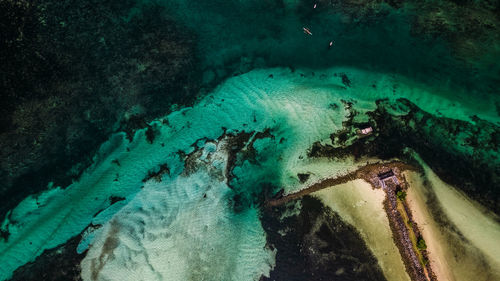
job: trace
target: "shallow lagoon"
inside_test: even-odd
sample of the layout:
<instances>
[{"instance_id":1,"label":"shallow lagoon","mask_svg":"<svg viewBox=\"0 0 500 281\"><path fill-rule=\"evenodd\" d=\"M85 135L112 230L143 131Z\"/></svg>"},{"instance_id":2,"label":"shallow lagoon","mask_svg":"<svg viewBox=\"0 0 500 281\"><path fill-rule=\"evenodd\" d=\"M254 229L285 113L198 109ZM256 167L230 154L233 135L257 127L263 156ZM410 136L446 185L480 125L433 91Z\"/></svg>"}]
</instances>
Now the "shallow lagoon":
<instances>
[{"instance_id":1,"label":"shallow lagoon","mask_svg":"<svg viewBox=\"0 0 500 281\"><path fill-rule=\"evenodd\" d=\"M260 192L256 187L264 182L286 188L285 192L291 192L303 186L295 175L299 172L312 173L311 180L331 175L333 171L340 174L351 169L351 165L321 160L314 165L315 160L306 157L308 148L316 141L330 143L329 135L332 131L339 130L347 113L342 108L332 109L331 103L340 103L341 98L357 101L354 107L361 112L375 108L374 100L392 93L392 76L340 68L326 71L320 75L303 77L300 71L291 72L287 69L274 69L254 71L231 79L193 107L180 110L152 124L156 137L151 145L146 139L144 130L138 131L131 144L119 133L102 147L96 158L96 164L83 175L80 181L65 189L56 188L35 197L28 198L14 210L4 225L8 224L11 235L8 243L2 242L2 253L0 258L6 266L1 269L3 278L7 277L14 268L34 258L44 250L55 246L78 234L91 222L111 220L119 208L109 208L109 196L120 196L126 198L125 203L133 205L135 194L144 193L142 179L165 162L170 170L170 175L165 177L176 180L183 172L186 159L178 151L188 154L198 149L193 144L219 138L224 131L230 134L241 132L262 132L269 128L273 136L255 140L252 145L257 157L252 161L241 160L234 169L234 180L228 183L248 201L242 204L253 206L252 195ZM400 84L398 91L391 98L406 97L431 112L448 99L417 88ZM459 110L441 112L453 118L465 119L473 109L464 106ZM345 87L340 76L335 73L345 73L352 82L352 87ZM484 110L481 115L485 118L494 118L490 110ZM377 82L377 90L373 90L370 83ZM93 218L97 212L104 209L99 215Z\"/></svg>"},{"instance_id":2,"label":"shallow lagoon","mask_svg":"<svg viewBox=\"0 0 500 281\"><path fill-rule=\"evenodd\" d=\"M366 24L351 20L320 7L314 11L298 1L268 2L226 2L169 1L160 3L168 14L193 34L203 85L197 102L191 107L171 107L171 113L152 122L149 129L138 130L130 142L123 133L114 134L102 145L91 166L72 185L63 188L50 185L47 191L28 197L9 213L1 227L10 233L9 239L0 241L0 280L8 279L15 269L51 249L84 232L77 252L87 255L81 266L84 280L107 278L139 278L119 270L130 266L147 279L165 279L169 271L173 280L196 279L205 274L209 280L234 279L257 280L261 274L268 275L275 265L275 253L266 241L259 219L264 186L270 186L272 194L283 188L285 194L303 188L312 182L353 170L360 164L351 157L342 159L312 158L307 155L313 143L332 144L331 134L341 130L352 111L345 106L350 101L360 120L369 120L364 114L377 108L376 100L388 98L389 103L401 98L407 99L423 110L434 115L474 123L473 115L498 126L498 95L493 94L497 70L494 65L488 68L474 67L452 56L448 45L441 39L427 41L411 36L407 11L387 9L388 14ZM486 246L498 240L496 226L461 197L450 196L452 189L440 189L445 212L477 247L487 254L495 267L499 249ZM347 222L359 230L368 247L378 259L386 278L393 281L406 278L396 255L383 256L385 247L392 247L386 228L381 234L384 247L373 240L374 225L366 221L356 209L349 209L349 199L370 195L356 193L332 207ZM185 173L189 155L203 162L212 151L206 144L226 136L235 136L244 132L251 134L242 149L211 165L220 170L234 157L231 174L203 175L203 168L195 167L199 177L194 179ZM161 231L174 231L174 237L163 237L173 253L196 251L201 253L171 265L166 272L157 273L161 263L175 260L164 257L153 242ZM478 237L478 228L469 228L458 214L462 205L483 222L491 226L487 237ZM91 273L97 271L91 265L103 252L110 238L117 258L101 264L103 275ZM147 179L163 165L167 165L169 172L160 176L162 184ZM209 261L223 256L218 275L208 270ZM366 206L379 213L379 223L385 223L377 206L381 196L374 194L374 201ZM194 260L200 261L201 269L191 277L185 276ZM201 202L203 189L225 193ZM170 214L164 225L158 226L155 212ZM211 222L218 227L197 236L205 222ZM134 251L150 252L159 259L133 255ZM302 33L302 26L308 26L314 34L310 38ZM235 206L243 213L232 215L230 206ZM141 10L142 2L130 11L131 15ZM298 173L309 175L305 183L298 178ZM215 254L209 252L203 245L220 250ZM133 236L122 235L129 227ZM242 233L233 237L225 231ZM116 204L110 198L124 198ZM212 176L218 179L208 186ZM138 216L126 217L127 211ZM327 48L330 41L334 42L333 48ZM134 224L146 224L136 229ZM363 184L355 183L354 190ZM219 221L211 216L222 216ZM195 220L191 225L184 220ZM390 114L401 114L396 110Z\"/></svg>"}]
</instances>

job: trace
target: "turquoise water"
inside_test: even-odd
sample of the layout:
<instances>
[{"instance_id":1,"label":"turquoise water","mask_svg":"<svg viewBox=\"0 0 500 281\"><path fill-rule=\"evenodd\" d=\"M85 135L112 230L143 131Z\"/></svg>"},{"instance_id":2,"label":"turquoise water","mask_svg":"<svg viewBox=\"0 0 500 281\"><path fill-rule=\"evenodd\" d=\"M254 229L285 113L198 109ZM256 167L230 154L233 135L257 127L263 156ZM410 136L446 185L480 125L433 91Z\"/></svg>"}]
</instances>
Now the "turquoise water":
<instances>
[{"instance_id":1,"label":"turquoise water","mask_svg":"<svg viewBox=\"0 0 500 281\"><path fill-rule=\"evenodd\" d=\"M412 36L411 25L415 12L410 9L396 10L382 4L382 15L359 19L346 19L344 15L331 10L326 3L320 3L317 8L313 9L314 0L306 4L299 1L250 1L246 2L206 1L167 1L162 3L168 7L168 11L197 35L196 40L197 51L201 59L202 69L218 73L230 70L229 64L235 64L236 69L245 72L254 67L282 66L315 68L319 69L334 66L351 66L379 72L397 73L407 76L411 79L435 86L471 91L476 95L488 95L495 91L500 69L494 62L500 58L494 49L491 54L486 63L481 61L471 65L452 55L454 51L443 38L432 39ZM302 30L303 26L313 31L313 36L305 36ZM334 42L332 48L328 48L330 41Z\"/></svg>"},{"instance_id":2,"label":"turquoise water","mask_svg":"<svg viewBox=\"0 0 500 281\"><path fill-rule=\"evenodd\" d=\"M348 122L354 113L356 122L383 126L373 115L376 110L381 110L393 119L411 114L402 106L402 98L434 118L452 121L445 124L422 121L416 129L417 139L431 135L426 141L439 143L440 136L429 133L429 128L444 131L443 136L457 139L450 151L463 151L464 158L490 154L493 168L498 162L497 135L499 126L498 65L460 58L443 38L427 39L411 34L412 11L383 6L377 16L359 21L328 8L322 1L315 10L311 4L297 1L157 1L163 12L192 36L201 87L196 101L191 106L173 105L166 116L159 116L144 129L137 130L130 141L123 132L115 133L101 146L90 167L69 186L55 187L49 182L47 191L28 196L8 214L1 226L10 236L0 242L0 280L8 280L17 268L34 260L45 252L81 234L81 241L74 251L82 255L81 276L84 280L258 280L262 276L269 276L276 265L277 250L266 239L267 234L261 223L263 200L282 189L286 193L297 191L312 182L351 171L364 162L347 153L344 158L310 156L314 143L339 148L330 136L345 129L356 131ZM130 19L139 13L147 3L138 3L129 12ZM151 178L161 167L168 167L168 173ZM498 203L498 192L492 190L493 197L491 207ZM309 174L308 182L301 182L297 174ZM310 28L312 35L303 34L302 27ZM498 175L488 170L493 184ZM125 199L113 205L112 197ZM485 127L486 134L477 133ZM475 144L462 148L466 142Z\"/></svg>"},{"instance_id":3,"label":"turquoise water","mask_svg":"<svg viewBox=\"0 0 500 281\"><path fill-rule=\"evenodd\" d=\"M262 132L269 128L273 138L256 139L251 146L257 155L253 161L242 158L234 169L235 180L227 182L225 155L194 170L213 167L221 172L211 172L215 181L233 185L230 193L242 194L243 202L241 208L253 210L259 205L254 196L261 193L259 189L265 182L284 189L288 192L299 189L302 185L296 175L301 172L316 174L313 178L319 179L333 169L340 173L348 171L352 166L345 166L339 161L321 161L314 167L314 159L307 158L307 150L317 141L331 144L330 133L341 129L347 113L343 108L332 109L331 103L340 103L341 98L358 101L354 108L360 112L376 109L375 100L381 97L389 96L392 91L391 82L384 86L381 82L376 92L371 85L371 81L382 81L389 79L386 75L341 68L326 71L321 75L305 78L300 75L300 70L293 72L287 69L270 69L255 71L230 79L193 107L175 112L153 123L156 137L152 145L147 141L144 130L138 131L130 144L123 134L116 135L102 147L94 165L75 183L64 190L56 188L40 196L27 198L10 215L3 225L9 225L10 237L8 243L2 242L3 278L8 277L11 270L39 254L44 250L56 246L84 230L89 223L109 225L121 224L120 211L115 207L106 210L94 218L95 214L109 205L108 196L120 196L130 200L131 208L139 202L156 211L153 202L147 201L149 189L142 181L150 171L166 163L170 170L170 176L163 176L166 182L165 191L170 193L170 180L181 189L171 194L157 195L182 205L187 202L184 196L200 203L205 200L197 195L193 198L183 186L192 187L184 168L186 159L178 151L196 156L194 144L204 139L213 140L220 138L226 127L226 134L232 135L241 132ZM390 99L406 97L430 111L447 100L428 93L426 99L420 100L425 94L412 86L408 87L402 85L398 95ZM85 244L98 245L107 239L107 232L103 231L84 241ZM342 88L342 79L337 72L347 73L353 82L351 89ZM265 236L262 230L252 230L247 238L234 238L250 240ZM181 220L186 209L180 206L173 215L167 215ZM448 113L455 118L463 118L468 115L455 110ZM217 205L230 204L226 197L211 202ZM259 259L264 266L270 255L269 249ZM160 229L176 229L168 223L159 225ZM227 189L219 184L202 188ZM141 217L157 225L154 218L147 219L149 212ZM255 250L267 246L262 240ZM371 77L370 83L360 84L367 77ZM258 224L258 217L253 215L251 220ZM460 109L466 112L470 109L465 105ZM228 150L222 146L221 154ZM113 160L118 160L121 165L116 165ZM193 224L191 219L183 223ZM121 269L112 268L118 274ZM263 268L262 275L269 271ZM168 201L163 204L170 208ZM485 116L492 116L484 111Z\"/></svg>"}]
</instances>

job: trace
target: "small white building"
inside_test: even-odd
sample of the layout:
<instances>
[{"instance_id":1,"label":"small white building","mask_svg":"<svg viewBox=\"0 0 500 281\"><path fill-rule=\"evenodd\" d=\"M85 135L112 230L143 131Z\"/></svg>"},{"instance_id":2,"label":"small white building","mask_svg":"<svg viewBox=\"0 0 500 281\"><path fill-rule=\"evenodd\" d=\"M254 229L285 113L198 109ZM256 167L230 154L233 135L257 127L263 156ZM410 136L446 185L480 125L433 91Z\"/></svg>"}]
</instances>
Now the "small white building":
<instances>
[{"instance_id":1,"label":"small white building","mask_svg":"<svg viewBox=\"0 0 500 281\"><path fill-rule=\"evenodd\" d=\"M361 129L357 129L356 132L359 138L360 136L360 138L365 137L371 135L373 133L373 129L370 125L369 127L366 127Z\"/></svg>"},{"instance_id":2,"label":"small white building","mask_svg":"<svg viewBox=\"0 0 500 281\"><path fill-rule=\"evenodd\" d=\"M373 128L372 127L368 127L360 130L361 134L366 135L371 134L373 132Z\"/></svg>"}]
</instances>

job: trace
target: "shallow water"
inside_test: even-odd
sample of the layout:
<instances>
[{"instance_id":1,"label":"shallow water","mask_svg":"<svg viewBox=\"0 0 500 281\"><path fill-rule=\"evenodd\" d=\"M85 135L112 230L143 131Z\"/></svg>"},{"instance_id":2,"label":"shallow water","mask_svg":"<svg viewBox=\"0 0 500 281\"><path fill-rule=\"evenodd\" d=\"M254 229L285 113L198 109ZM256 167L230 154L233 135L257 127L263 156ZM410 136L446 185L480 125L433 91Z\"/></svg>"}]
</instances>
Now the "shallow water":
<instances>
[{"instance_id":1,"label":"shallow water","mask_svg":"<svg viewBox=\"0 0 500 281\"><path fill-rule=\"evenodd\" d=\"M109 4L123 7L118 17L109 19L109 24L116 24L118 40L109 34L99 34L99 44L92 43L88 53L98 51L126 61L120 66L128 70L103 77L120 94L95 97L102 104L116 100L117 108L106 113L115 117L91 116L92 110L59 113L68 116L86 116L72 125L77 133L61 132L50 127L43 134L93 137L77 128L83 124L106 125L108 140L97 150L97 144L78 147L94 157L82 165L75 157L72 169L83 173L76 177L67 176L65 182L73 183L60 187L44 180L53 177L49 171L35 187L5 187L17 195L8 202L9 209L1 225L0 254L0 280L9 279L20 266L44 256L44 252L78 238L81 242L73 251L82 256L81 277L85 280L256 280L271 274L276 261L276 254L261 223L264 201L278 192L291 193L322 179L352 171L366 160L377 161L380 155L369 154L373 142L384 123L374 117L376 109L394 118L411 119L413 114L400 99L429 114L420 124L427 127L414 130L419 142L436 141L434 119L450 120L449 127L439 128L443 138L457 138L456 149L464 152L464 165L483 163L473 158L486 153L493 164L498 163L498 134L500 99L498 88L500 69L495 62L500 53L494 45L477 58L458 52L456 38L448 34L415 34L415 18L420 10L409 4L397 9L385 3L373 10L372 4L343 2L335 9L323 0L313 9L313 1L208 1L158 0ZM444 264L450 257L464 255L463 261L450 262L443 270L445 276L471 276L473 271L454 273L465 265L483 266L485 279L497 275L500 231L495 220L487 216L464 196L442 182L427 167L426 174L436 201L446 219L428 219L433 228L423 233L437 238L429 243L439 257L435 264ZM316 193L324 204L336 212L335 224L346 222L359 232L388 280L408 280L381 206L382 194L359 181ZM339 157L311 156L312 147L316 144L339 148L332 134L347 135L346 152ZM434 216L432 206L422 204L428 199L424 186L409 194L424 218ZM173 66L164 62L181 62L187 55L189 59L184 79L177 79L162 71ZM117 52L112 45L127 40L141 42L145 53L136 48L132 55ZM148 111L138 94L143 89L122 81L133 81L148 89L147 104L165 104L165 109ZM374 136L362 139L352 132L369 124L375 128ZM28 114L40 112L22 107L17 112L18 123ZM51 97L49 105L80 103ZM450 234L438 234L437 229L453 224ZM468 241L463 248L451 249L462 237ZM490 190L494 206L498 193L493 185ZM493 182L498 180L497 170L487 172ZM163 81L165 85L148 84L151 77ZM92 81L81 86L89 89L103 81ZM371 259L367 271L379 272ZM70 53L62 59L87 58ZM438 165L440 174L454 173ZM68 146L54 144L54 149L72 149ZM470 193L472 183L467 182L463 189ZM58 170L58 164L39 171ZM365 149L368 157L355 160ZM303 27L310 28L312 35L303 34ZM67 23L62 21L54 25L62 29ZM352 232L348 226L339 236ZM128 126L141 128L132 133ZM55 17L47 17L51 27ZM63 82L57 89L67 89ZM124 31L129 25L137 29ZM178 35L182 41L171 41Z\"/></svg>"},{"instance_id":2,"label":"shallow water","mask_svg":"<svg viewBox=\"0 0 500 281\"><path fill-rule=\"evenodd\" d=\"M329 133L341 128L345 109L332 109L330 104L344 98L360 99L360 111L375 107L374 100L384 95L384 91L392 92L390 83L380 83L379 91L373 91L366 77L379 77L381 81L388 78L382 74L374 74L352 69L331 69L321 78L317 76L305 78L298 73L285 69L272 69L251 72L228 81L194 107L175 112L160 121L153 123L156 137L152 145L147 141L144 130L138 131L131 144L120 134L104 145L96 159L96 164L83 175L80 181L64 190L54 189L40 196L26 199L3 224L9 226L11 237L8 243L3 242L0 246L3 250L0 259L14 268L38 255L45 249L53 247L79 233L93 220L107 221L120 209L109 208L94 219L95 213L109 206L108 196L122 196L129 202L141 188L141 180L160 165L166 163L173 179L183 172L185 159L178 153L179 149L187 154L192 153L198 145L222 135L224 126L227 132L261 132L270 127L272 136L256 139L252 144L256 158L237 161L233 171L234 179L230 182L242 197L244 205L252 205L253 197L261 192L258 187L267 184L286 187L286 193L302 187L295 173L301 171L321 175L330 167L341 173L353 166L321 161L326 166L316 171L311 164L315 159L307 159L307 150L315 141L330 142ZM415 98L416 89L401 87L398 96L406 97L430 110L437 104ZM346 72L355 84L349 89L340 88L333 91L327 85L341 85L341 77L337 76L337 72ZM443 112L459 119L465 117L461 112ZM5 267L2 276L8 276L9 272ZM72 208L64 208L70 201ZM467 112L470 108L464 107L462 111Z\"/></svg>"},{"instance_id":3,"label":"shallow water","mask_svg":"<svg viewBox=\"0 0 500 281\"><path fill-rule=\"evenodd\" d=\"M383 207L383 202L385 198L385 192L380 189L373 189L371 185L361 180L356 180L351 182L328 188L322 190L311 194L318 198L327 206L339 214L344 220L352 225L360 232L368 247L376 257L382 269L387 280L411 280L407 274L399 251L394 242L386 213Z\"/></svg>"},{"instance_id":4,"label":"shallow water","mask_svg":"<svg viewBox=\"0 0 500 281\"><path fill-rule=\"evenodd\" d=\"M499 258L498 239L500 235L500 225L496 216L486 210L476 202L472 201L454 188L441 181L428 167L424 176L413 173L408 173L408 180L410 187L407 197L416 221L422 231L424 238L427 242L431 260L440 280L497 280L500 276L499 268L500 262Z\"/></svg>"}]
</instances>

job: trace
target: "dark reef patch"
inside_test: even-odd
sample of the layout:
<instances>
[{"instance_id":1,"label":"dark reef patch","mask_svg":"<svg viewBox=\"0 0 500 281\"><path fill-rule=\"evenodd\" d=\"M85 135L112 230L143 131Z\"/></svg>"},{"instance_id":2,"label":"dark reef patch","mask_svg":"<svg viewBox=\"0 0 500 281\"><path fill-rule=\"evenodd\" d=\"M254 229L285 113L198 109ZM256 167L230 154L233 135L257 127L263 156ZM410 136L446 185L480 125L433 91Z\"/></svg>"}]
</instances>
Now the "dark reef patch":
<instances>
[{"instance_id":1,"label":"dark reef patch","mask_svg":"<svg viewBox=\"0 0 500 281\"><path fill-rule=\"evenodd\" d=\"M304 183L309 179L310 175L309 173L301 173L297 174L298 177L300 182L303 183Z\"/></svg>"},{"instance_id":2,"label":"dark reef patch","mask_svg":"<svg viewBox=\"0 0 500 281\"><path fill-rule=\"evenodd\" d=\"M26 264L16 269L10 281L28 281L32 280L41 281L78 281L82 280L80 276L80 264L86 253L77 254L76 249L82 236L78 235L69 240L67 243L49 250L46 250L32 262Z\"/></svg>"},{"instance_id":3,"label":"dark reef patch","mask_svg":"<svg viewBox=\"0 0 500 281\"><path fill-rule=\"evenodd\" d=\"M154 178L156 182L161 182L162 180L163 175L169 175L170 177L170 170L167 164L166 163L164 164L159 165L158 169L148 171L148 175L141 181L144 183L153 178Z\"/></svg>"},{"instance_id":4,"label":"dark reef patch","mask_svg":"<svg viewBox=\"0 0 500 281\"><path fill-rule=\"evenodd\" d=\"M110 205L112 205L118 202L125 200L127 198L116 196L111 196L109 197L110 203Z\"/></svg>"},{"instance_id":5,"label":"dark reef patch","mask_svg":"<svg viewBox=\"0 0 500 281\"><path fill-rule=\"evenodd\" d=\"M342 221L338 214L326 207L317 199L306 195L301 200L302 207L299 214L279 219L288 208L293 208L294 203L264 210L262 217L262 223L267 235L267 243L277 249L276 266L268 278L263 277L261 280L361 280L386 280L379 266L377 261L353 226L349 225Z\"/></svg>"},{"instance_id":6,"label":"dark reef patch","mask_svg":"<svg viewBox=\"0 0 500 281\"><path fill-rule=\"evenodd\" d=\"M156 117L167 113L173 103L186 104L192 101L199 86L200 77L193 48L194 36L171 19L162 6L152 3L141 3L132 0L118 1L56 1L44 0L22 1L0 1L0 25L2 32L0 40L0 96L2 103L0 111L0 180L3 184L0 188L0 219L23 198L46 188L47 183L52 181L57 185L66 186L91 164L91 159L98 147L114 130L125 130L130 137L136 129L144 127L146 123Z\"/></svg>"},{"instance_id":7,"label":"dark reef patch","mask_svg":"<svg viewBox=\"0 0 500 281\"><path fill-rule=\"evenodd\" d=\"M7 224L7 229L0 229L0 239L2 239L7 242L10 235L10 232L8 230L8 226Z\"/></svg>"}]
</instances>

